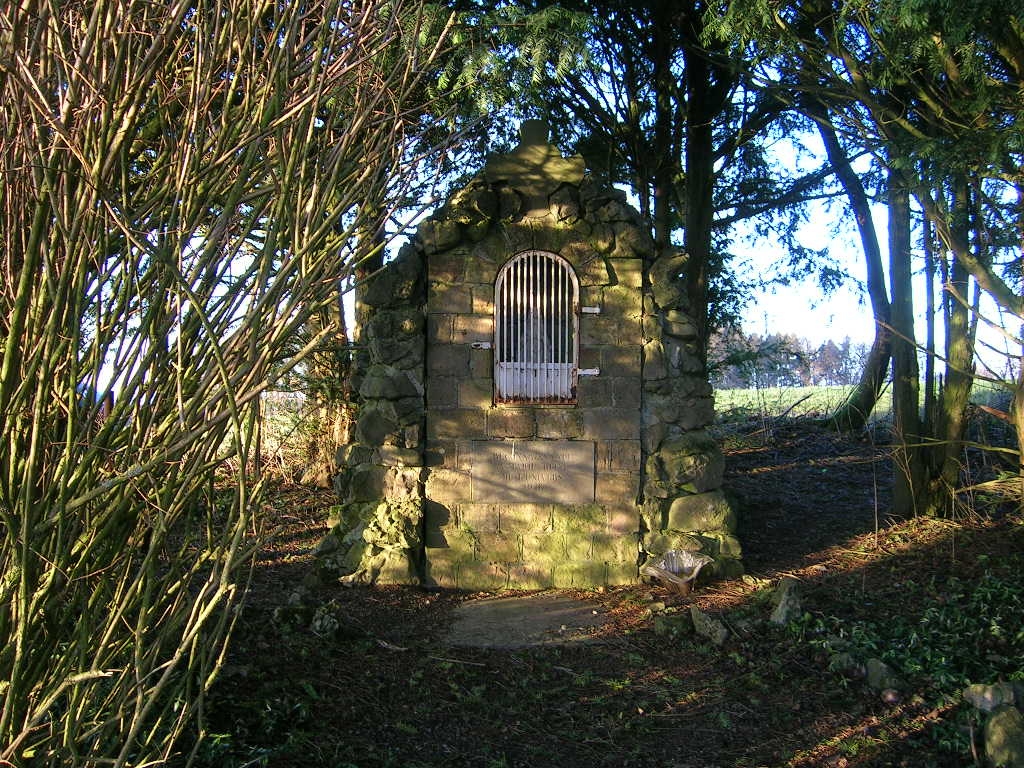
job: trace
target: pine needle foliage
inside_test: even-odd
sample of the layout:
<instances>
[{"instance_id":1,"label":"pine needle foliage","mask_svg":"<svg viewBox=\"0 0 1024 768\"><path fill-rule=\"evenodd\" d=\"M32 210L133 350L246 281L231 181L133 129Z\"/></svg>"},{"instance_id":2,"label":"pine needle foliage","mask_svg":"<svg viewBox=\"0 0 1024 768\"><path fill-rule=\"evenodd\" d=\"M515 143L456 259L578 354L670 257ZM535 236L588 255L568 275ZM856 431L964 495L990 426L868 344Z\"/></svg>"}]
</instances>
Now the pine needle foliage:
<instances>
[{"instance_id":1,"label":"pine needle foliage","mask_svg":"<svg viewBox=\"0 0 1024 768\"><path fill-rule=\"evenodd\" d=\"M432 67L444 46L447 27L415 2L370 0L282 3L260 0L27 0L0 8L0 257L0 569L0 764L154 766L174 758L182 736L202 740L204 694L217 674L251 560L251 518L263 489L255 455L260 394L305 357L318 338L287 354L290 340L313 313L337 301L337 284L373 246L356 237L385 200L398 197L425 155L418 124ZM212 491L213 474L228 465L228 490ZM105 396L107 373L118 391L112 407Z\"/></svg>"}]
</instances>

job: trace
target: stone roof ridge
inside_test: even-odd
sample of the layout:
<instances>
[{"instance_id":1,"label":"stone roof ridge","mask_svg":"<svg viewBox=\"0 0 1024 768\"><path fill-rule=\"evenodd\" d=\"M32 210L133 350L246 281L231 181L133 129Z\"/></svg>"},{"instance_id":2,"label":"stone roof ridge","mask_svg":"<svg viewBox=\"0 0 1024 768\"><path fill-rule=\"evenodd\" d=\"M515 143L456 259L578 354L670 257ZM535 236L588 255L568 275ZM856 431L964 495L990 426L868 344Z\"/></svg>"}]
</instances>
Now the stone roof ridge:
<instances>
[{"instance_id":1,"label":"stone roof ridge","mask_svg":"<svg viewBox=\"0 0 1024 768\"><path fill-rule=\"evenodd\" d=\"M585 175L585 160L579 155L563 157L560 150L549 142L549 125L543 120L530 119L524 120L520 128L520 143L511 153L500 155L489 155L482 174L490 184L504 183L531 198L545 198L566 182L578 187Z\"/></svg>"}]
</instances>

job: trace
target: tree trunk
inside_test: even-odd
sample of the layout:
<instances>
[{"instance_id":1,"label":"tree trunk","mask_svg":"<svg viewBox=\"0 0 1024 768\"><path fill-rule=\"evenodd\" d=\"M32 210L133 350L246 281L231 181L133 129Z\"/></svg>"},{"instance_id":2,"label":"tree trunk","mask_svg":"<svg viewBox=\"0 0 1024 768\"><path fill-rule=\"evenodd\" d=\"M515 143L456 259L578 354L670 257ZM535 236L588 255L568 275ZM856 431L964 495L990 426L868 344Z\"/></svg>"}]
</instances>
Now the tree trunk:
<instances>
[{"instance_id":1,"label":"tree trunk","mask_svg":"<svg viewBox=\"0 0 1024 768\"><path fill-rule=\"evenodd\" d=\"M852 168L847 155L839 140L826 107L819 102L815 102L807 110L816 121L830 162L844 189L855 217L865 259L868 293L872 309L875 326L874 340L857 385L830 420L835 429L846 431L857 431L864 427L879 398L883 386L888 376L891 352L891 333L892 311L887 292L881 251L872 217L868 198L860 178Z\"/></svg>"},{"instance_id":2,"label":"tree trunk","mask_svg":"<svg viewBox=\"0 0 1024 768\"><path fill-rule=\"evenodd\" d=\"M889 239L893 337L892 344L894 434L896 443L894 447L894 484L893 511L896 516L908 518L917 515L917 495L921 488L924 475L924 455L921 448L918 367L914 332L909 197L906 189L899 184L895 174L890 173L888 198L889 214Z\"/></svg>"},{"instance_id":3,"label":"tree trunk","mask_svg":"<svg viewBox=\"0 0 1024 768\"><path fill-rule=\"evenodd\" d=\"M1018 448L1017 454L1018 476L1016 495L1018 510L1024 511L1024 353L1018 359L1018 374L1015 384L1010 411L1011 421L1016 433Z\"/></svg>"},{"instance_id":4,"label":"tree trunk","mask_svg":"<svg viewBox=\"0 0 1024 768\"><path fill-rule=\"evenodd\" d=\"M651 54L654 76L655 108L653 152L654 156L654 182L653 219L655 240L659 253L670 247L675 202L673 192L674 179L678 162L672 140L672 116L676 83L671 70L671 63L674 46L670 36L673 24L669 3L659 2L652 5L653 19L651 34Z\"/></svg>"},{"instance_id":5,"label":"tree trunk","mask_svg":"<svg viewBox=\"0 0 1024 768\"><path fill-rule=\"evenodd\" d=\"M350 349L343 309L339 301L310 318L309 324L312 334L329 327L335 331L325 338L320 349L310 359L307 376L309 400L315 404L314 427L311 431L312 436L306 448L305 463L300 480L302 484L329 487L332 478L337 471L337 450L349 442L352 423L352 405Z\"/></svg>"},{"instance_id":6,"label":"tree trunk","mask_svg":"<svg viewBox=\"0 0 1024 768\"><path fill-rule=\"evenodd\" d=\"M969 294L969 273L955 253L950 269L950 282L945 297L946 310L945 345L946 368L944 384L937 405L933 435L935 439L929 462L929 475L926 498L922 500L923 511L930 515L946 515L952 512L962 465L962 451L969 398L973 381L973 367L974 349L970 311L967 301ZM970 194L966 183L960 179L955 192L953 224L959 242L970 243Z\"/></svg>"},{"instance_id":7,"label":"tree trunk","mask_svg":"<svg viewBox=\"0 0 1024 768\"><path fill-rule=\"evenodd\" d=\"M706 364L710 325L709 288L716 266L712 249L712 229L714 221L714 189L715 171L714 122L725 106L735 77L713 61L702 43L703 28L701 15L695 11L690 17L689 44L683 47L686 64L686 94L687 98L685 168L686 180L683 205L686 249L689 255L685 275L689 309L697 325L699 358Z\"/></svg>"},{"instance_id":8,"label":"tree trunk","mask_svg":"<svg viewBox=\"0 0 1024 768\"><path fill-rule=\"evenodd\" d=\"M922 223L923 230L922 242L925 259L926 325L924 392L924 409L925 419L930 421L934 419L936 400L935 359L935 324L936 320L935 297L935 278L936 268L935 245L930 221L925 217Z\"/></svg>"}]
</instances>

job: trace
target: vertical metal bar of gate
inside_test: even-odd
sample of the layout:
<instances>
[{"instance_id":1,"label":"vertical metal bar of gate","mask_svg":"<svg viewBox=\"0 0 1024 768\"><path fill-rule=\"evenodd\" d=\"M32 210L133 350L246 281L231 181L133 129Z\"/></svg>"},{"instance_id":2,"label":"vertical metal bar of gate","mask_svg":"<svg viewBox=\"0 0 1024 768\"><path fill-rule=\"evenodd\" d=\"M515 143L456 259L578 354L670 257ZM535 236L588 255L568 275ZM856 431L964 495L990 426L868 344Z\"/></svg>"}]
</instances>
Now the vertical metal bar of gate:
<instances>
[{"instance_id":1,"label":"vertical metal bar of gate","mask_svg":"<svg viewBox=\"0 0 1024 768\"><path fill-rule=\"evenodd\" d=\"M513 258L500 272L496 281L495 322L495 371L496 401L566 403L574 401L578 361L577 312L578 287L571 266L557 255L530 250Z\"/></svg>"}]
</instances>

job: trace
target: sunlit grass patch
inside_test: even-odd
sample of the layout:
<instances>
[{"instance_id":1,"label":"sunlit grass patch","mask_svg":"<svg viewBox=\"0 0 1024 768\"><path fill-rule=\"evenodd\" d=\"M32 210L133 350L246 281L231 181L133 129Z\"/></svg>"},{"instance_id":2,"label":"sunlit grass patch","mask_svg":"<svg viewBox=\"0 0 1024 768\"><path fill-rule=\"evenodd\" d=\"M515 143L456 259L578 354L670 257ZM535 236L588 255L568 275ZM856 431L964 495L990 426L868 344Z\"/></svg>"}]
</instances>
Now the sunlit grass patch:
<instances>
[{"instance_id":1,"label":"sunlit grass patch","mask_svg":"<svg viewBox=\"0 0 1024 768\"><path fill-rule=\"evenodd\" d=\"M715 405L719 420L723 422L748 419L752 417L768 418L791 417L823 418L834 412L847 398L853 387L848 385L754 388L719 390L715 391ZM886 390L873 411L874 418L886 418L891 410L891 396Z\"/></svg>"}]
</instances>

